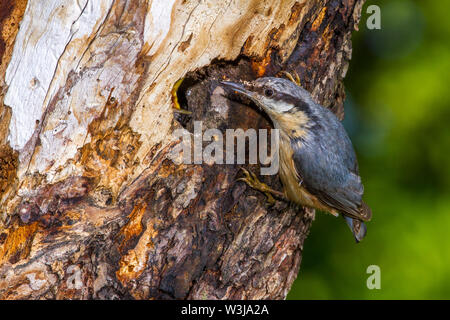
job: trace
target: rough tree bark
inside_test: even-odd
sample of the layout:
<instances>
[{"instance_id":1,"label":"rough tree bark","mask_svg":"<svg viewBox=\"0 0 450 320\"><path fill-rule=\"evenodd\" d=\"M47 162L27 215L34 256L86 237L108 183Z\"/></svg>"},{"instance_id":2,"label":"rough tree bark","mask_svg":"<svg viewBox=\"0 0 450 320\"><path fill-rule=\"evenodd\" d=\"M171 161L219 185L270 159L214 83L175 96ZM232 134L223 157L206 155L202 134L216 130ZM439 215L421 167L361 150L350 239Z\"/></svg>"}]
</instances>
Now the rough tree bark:
<instances>
[{"instance_id":1,"label":"rough tree bark","mask_svg":"<svg viewBox=\"0 0 450 320\"><path fill-rule=\"evenodd\" d=\"M270 123L258 111L225 99L216 79L249 80L265 75L276 75L283 70L298 72L304 88L312 92L315 99L342 117L344 96L343 81L351 54L351 32L357 27L363 0L289 1L230 0L222 1L188 0L93 0L16 1L0 0L0 211L0 299L74 298L79 299L173 298L180 299L283 299L299 271L303 245L315 213L303 212L280 202L269 209L263 196L235 180L240 175L238 165L185 165L171 152L179 142L171 133L182 126L192 133L192 120L203 120L203 128L270 128ZM174 115L170 93L175 81L185 77L178 93L184 107L192 111L192 115ZM277 176L263 178L275 188L281 189Z\"/></svg>"}]
</instances>

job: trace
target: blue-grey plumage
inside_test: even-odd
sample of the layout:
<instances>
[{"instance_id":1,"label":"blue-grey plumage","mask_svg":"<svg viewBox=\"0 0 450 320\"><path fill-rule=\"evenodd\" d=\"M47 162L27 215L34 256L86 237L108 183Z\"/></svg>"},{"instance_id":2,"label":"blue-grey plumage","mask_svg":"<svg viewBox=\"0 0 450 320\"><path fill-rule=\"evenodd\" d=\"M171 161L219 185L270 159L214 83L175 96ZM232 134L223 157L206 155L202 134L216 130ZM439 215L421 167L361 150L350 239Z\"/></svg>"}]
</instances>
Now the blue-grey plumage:
<instances>
[{"instance_id":1,"label":"blue-grey plumage","mask_svg":"<svg viewBox=\"0 0 450 320\"><path fill-rule=\"evenodd\" d=\"M287 196L291 201L335 214L341 213L345 218L355 237L358 242L365 236L366 227L363 222L371 219L371 210L362 200L364 190L359 174L356 156L351 142L342 124L330 110L314 102L309 92L288 80L279 78L265 77L249 83L240 84L228 82L221 82L227 87L248 98L268 114L276 128L280 130L280 176Z\"/></svg>"}]
</instances>

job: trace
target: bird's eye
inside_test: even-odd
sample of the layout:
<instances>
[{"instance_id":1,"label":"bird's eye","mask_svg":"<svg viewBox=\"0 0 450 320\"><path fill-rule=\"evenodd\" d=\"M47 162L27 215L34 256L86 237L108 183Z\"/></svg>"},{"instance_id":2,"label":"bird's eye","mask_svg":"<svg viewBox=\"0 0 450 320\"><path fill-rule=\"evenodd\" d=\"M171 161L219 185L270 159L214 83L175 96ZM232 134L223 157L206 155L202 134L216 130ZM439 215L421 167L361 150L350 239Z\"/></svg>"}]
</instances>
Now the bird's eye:
<instances>
[{"instance_id":1,"label":"bird's eye","mask_svg":"<svg viewBox=\"0 0 450 320\"><path fill-rule=\"evenodd\" d=\"M271 97L273 94L274 93L272 89L265 89L264 93L266 97Z\"/></svg>"}]
</instances>

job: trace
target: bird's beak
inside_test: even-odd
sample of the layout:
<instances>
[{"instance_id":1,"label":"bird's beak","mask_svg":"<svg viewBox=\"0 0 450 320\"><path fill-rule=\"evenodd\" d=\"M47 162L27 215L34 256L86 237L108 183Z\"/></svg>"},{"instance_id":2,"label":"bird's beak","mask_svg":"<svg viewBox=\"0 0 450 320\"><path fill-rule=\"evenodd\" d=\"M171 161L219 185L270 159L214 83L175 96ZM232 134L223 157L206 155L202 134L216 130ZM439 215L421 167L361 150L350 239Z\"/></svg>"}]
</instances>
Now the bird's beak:
<instances>
[{"instance_id":1,"label":"bird's beak","mask_svg":"<svg viewBox=\"0 0 450 320\"><path fill-rule=\"evenodd\" d=\"M225 91L233 92L237 93L242 96L251 99L252 101L256 100L254 98L253 92L247 90L243 84L233 82L229 81L220 81L220 84L227 90Z\"/></svg>"}]
</instances>

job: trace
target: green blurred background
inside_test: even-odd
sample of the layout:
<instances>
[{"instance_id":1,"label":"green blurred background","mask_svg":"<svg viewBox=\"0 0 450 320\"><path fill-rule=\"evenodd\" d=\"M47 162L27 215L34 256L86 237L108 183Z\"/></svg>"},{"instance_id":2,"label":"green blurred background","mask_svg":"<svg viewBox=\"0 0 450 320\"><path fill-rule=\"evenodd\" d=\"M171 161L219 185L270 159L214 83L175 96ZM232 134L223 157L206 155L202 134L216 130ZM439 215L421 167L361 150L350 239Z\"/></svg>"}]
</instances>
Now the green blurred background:
<instances>
[{"instance_id":1,"label":"green blurred background","mask_svg":"<svg viewBox=\"0 0 450 320\"><path fill-rule=\"evenodd\" d=\"M382 1L367 1L364 6L358 32L353 33L353 56L345 82L347 92L345 125L351 137L358 155L360 171L365 187L365 200L373 209L373 219L368 224L368 234L364 241L356 245L346 225L330 215L318 213L304 248L301 270L287 299L450 299L450 38L450 1L387 0ZM381 30L368 30L366 7L376 3L381 9ZM365 284L370 275L365 272L369 265L378 265L381 270L381 290L369 290Z\"/></svg>"}]
</instances>

